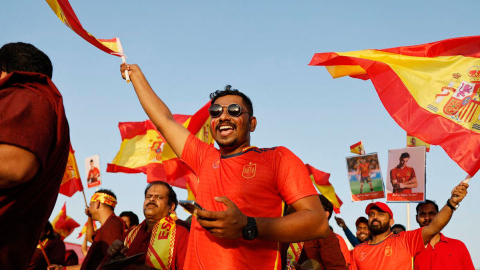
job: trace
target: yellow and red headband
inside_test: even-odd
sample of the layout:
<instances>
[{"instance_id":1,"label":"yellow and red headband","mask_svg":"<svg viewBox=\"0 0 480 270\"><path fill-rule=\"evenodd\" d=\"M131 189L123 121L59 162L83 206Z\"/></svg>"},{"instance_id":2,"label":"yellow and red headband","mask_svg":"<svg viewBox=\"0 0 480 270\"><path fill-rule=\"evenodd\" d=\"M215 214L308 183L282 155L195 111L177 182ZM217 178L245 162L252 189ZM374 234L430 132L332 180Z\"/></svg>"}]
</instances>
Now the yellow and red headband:
<instances>
[{"instance_id":1,"label":"yellow and red headband","mask_svg":"<svg viewBox=\"0 0 480 270\"><path fill-rule=\"evenodd\" d=\"M116 208L115 207L117 203L116 199L112 196L108 194L104 193L96 193L92 196L91 201L92 202L99 201L99 202L110 206L114 208Z\"/></svg>"}]
</instances>

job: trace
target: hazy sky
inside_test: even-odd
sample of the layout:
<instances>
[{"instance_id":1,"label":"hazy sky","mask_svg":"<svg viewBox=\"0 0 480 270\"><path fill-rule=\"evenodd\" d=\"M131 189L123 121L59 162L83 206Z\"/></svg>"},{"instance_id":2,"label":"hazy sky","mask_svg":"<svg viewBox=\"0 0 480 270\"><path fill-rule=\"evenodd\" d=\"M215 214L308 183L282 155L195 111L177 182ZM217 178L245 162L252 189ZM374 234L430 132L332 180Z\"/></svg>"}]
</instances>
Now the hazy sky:
<instances>
[{"instance_id":1,"label":"hazy sky","mask_svg":"<svg viewBox=\"0 0 480 270\"><path fill-rule=\"evenodd\" d=\"M405 133L391 118L381 104L371 82L347 78L333 80L324 68L307 66L315 52L345 51L415 45L444 39L478 34L478 17L469 10L476 10L478 1L309 1L192 1L115 1L71 0L71 4L85 29L98 38L120 37L129 62L139 64L152 86L175 114L192 114L208 101L208 94L229 84L245 92L252 99L258 123L257 129L252 135L252 144L261 147L286 146L299 156L303 161L332 174L330 179L343 203L341 215L353 231L355 219L362 215L368 202L351 202L347 177L345 157L350 155L348 146L362 139L367 152L377 152L384 177L386 173L388 150L406 147ZM106 164L112 161L121 143L117 122L146 120L146 116L138 102L132 86L121 79L119 71L120 58L106 54L86 42L61 23L45 1L18 0L5 2L0 10L2 21L0 28L1 43L20 41L32 43L49 55L54 65L53 80L63 95L65 108L70 125L71 139L85 187L84 158L99 153L104 188L112 189L120 199L115 213L131 209L143 220L142 206L146 177L142 174L105 173ZM480 202L477 179L473 178L467 197L444 230L446 236L462 240L468 247L476 267L480 267L480 237L477 232L480 215L476 209ZM437 146L432 146L426 161L427 198L435 200L442 207L456 184L467 175ZM60 195L50 221L58 212L67 201L67 213L83 225L85 221L83 196L79 192L71 198ZM389 204L395 214L396 223L407 224L406 203ZM411 229L419 227L415 221L415 203L409 207ZM79 243L77 229L66 241ZM332 219L331 224L337 233L344 234ZM186 197L185 190L177 190L180 200ZM179 209L180 218L186 218L187 214ZM87 199L94 193L86 189Z\"/></svg>"}]
</instances>

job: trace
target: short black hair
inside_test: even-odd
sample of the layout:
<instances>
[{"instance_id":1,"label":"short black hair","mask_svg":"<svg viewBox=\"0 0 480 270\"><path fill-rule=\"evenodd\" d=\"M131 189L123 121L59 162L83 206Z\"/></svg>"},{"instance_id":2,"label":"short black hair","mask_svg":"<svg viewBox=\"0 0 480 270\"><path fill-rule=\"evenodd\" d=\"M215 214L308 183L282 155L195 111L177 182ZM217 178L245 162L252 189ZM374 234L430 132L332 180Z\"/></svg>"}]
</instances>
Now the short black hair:
<instances>
[{"instance_id":1,"label":"short black hair","mask_svg":"<svg viewBox=\"0 0 480 270\"><path fill-rule=\"evenodd\" d=\"M117 198L115 194L110 190L106 189L101 189L95 192L96 193L104 193L109 195L115 198L116 201L117 199ZM113 211L114 209L115 208L109 205L101 203L104 205L108 207Z\"/></svg>"},{"instance_id":2,"label":"short black hair","mask_svg":"<svg viewBox=\"0 0 480 270\"><path fill-rule=\"evenodd\" d=\"M404 159L405 158L410 158L410 154L407 152L403 152L405 153L402 153L399 159L400 159L400 161Z\"/></svg>"},{"instance_id":3,"label":"short black hair","mask_svg":"<svg viewBox=\"0 0 480 270\"><path fill-rule=\"evenodd\" d=\"M323 207L326 212L327 210L330 214L328 218L329 221L333 214L333 205L325 196L320 194L319 197Z\"/></svg>"},{"instance_id":4,"label":"short black hair","mask_svg":"<svg viewBox=\"0 0 480 270\"><path fill-rule=\"evenodd\" d=\"M229 95L233 95L240 96L243 100L246 106L247 106L248 114L253 117L253 106L252 102L249 97L237 89L232 89L232 85L226 85L224 89L225 90L217 90L214 92L210 94L211 104L212 106L216 100L221 97Z\"/></svg>"},{"instance_id":5,"label":"short black hair","mask_svg":"<svg viewBox=\"0 0 480 270\"><path fill-rule=\"evenodd\" d=\"M406 231L406 229L404 225L400 224L394 224L391 228L392 231L394 228L400 228L404 231Z\"/></svg>"},{"instance_id":6,"label":"short black hair","mask_svg":"<svg viewBox=\"0 0 480 270\"><path fill-rule=\"evenodd\" d=\"M434 205L435 209L437 213L439 212L439 208L437 204L434 201L430 200L426 199L428 200L425 200L425 202L418 203L416 207L416 211L417 215L418 215L420 207L427 204L431 204Z\"/></svg>"},{"instance_id":7,"label":"short black hair","mask_svg":"<svg viewBox=\"0 0 480 270\"><path fill-rule=\"evenodd\" d=\"M31 44L27 43L19 42L14 43L10 43L6 44L0 48L0 69L5 72L10 73L15 71L19 71L40 73L52 78L53 68L52 64L48 56L43 52Z\"/></svg>"},{"instance_id":8,"label":"short black hair","mask_svg":"<svg viewBox=\"0 0 480 270\"><path fill-rule=\"evenodd\" d=\"M139 225L139 219L137 215L131 211L123 211L119 216L119 217L123 217L125 216L129 218L130 222L130 226L134 226Z\"/></svg>"},{"instance_id":9,"label":"short black hair","mask_svg":"<svg viewBox=\"0 0 480 270\"><path fill-rule=\"evenodd\" d=\"M178 202L176 194L172 187L167 183L162 181L156 181L149 183L146 188L144 193L146 197L148 189L154 185L161 185L165 186L168 190L169 191L168 198L168 203L174 203L175 205L174 211L177 208Z\"/></svg>"}]
</instances>

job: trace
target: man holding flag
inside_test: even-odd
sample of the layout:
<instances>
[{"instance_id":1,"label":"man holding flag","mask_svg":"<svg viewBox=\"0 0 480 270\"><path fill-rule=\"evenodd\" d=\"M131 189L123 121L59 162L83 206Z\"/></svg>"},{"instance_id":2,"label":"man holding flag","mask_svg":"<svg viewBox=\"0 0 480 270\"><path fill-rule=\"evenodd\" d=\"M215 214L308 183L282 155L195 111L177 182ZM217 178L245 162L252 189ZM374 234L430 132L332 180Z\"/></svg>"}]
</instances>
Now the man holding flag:
<instances>
[{"instance_id":1,"label":"man holding flag","mask_svg":"<svg viewBox=\"0 0 480 270\"><path fill-rule=\"evenodd\" d=\"M0 269L25 269L34 252L43 229L54 207L66 165L69 149L69 129L63 106L62 96L51 80L53 69L52 64L47 55L30 44L20 42L5 44L0 50L0 230L3 234L0 238Z\"/></svg>"},{"instance_id":2,"label":"man holding flag","mask_svg":"<svg viewBox=\"0 0 480 270\"><path fill-rule=\"evenodd\" d=\"M260 268L281 269L278 242L298 242L327 236L328 230L327 219L305 166L300 159L284 147L261 149L250 145L250 133L254 131L257 123L250 99L244 94L227 86L224 90L213 93L209 111L211 117L210 130L220 150L202 142L175 121L169 109L155 93L138 66L121 64L122 77L128 72L142 106L150 118L177 156L189 165L198 177L196 190L196 200L205 210L197 210L193 221L185 266L189 269L256 269ZM293 214L283 217L283 202L290 204L296 210Z\"/></svg>"}]
</instances>

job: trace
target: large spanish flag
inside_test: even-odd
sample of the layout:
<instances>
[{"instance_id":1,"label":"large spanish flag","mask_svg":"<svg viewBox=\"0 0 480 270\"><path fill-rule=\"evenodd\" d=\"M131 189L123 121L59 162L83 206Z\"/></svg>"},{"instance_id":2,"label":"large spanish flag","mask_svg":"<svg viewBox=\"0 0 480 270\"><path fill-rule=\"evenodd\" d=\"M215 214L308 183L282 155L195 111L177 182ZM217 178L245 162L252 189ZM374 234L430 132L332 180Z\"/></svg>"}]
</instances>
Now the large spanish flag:
<instances>
[{"instance_id":1,"label":"large spanish flag","mask_svg":"<svg viewBox=\"0 0 480 270\"><path fill-rule=\"evenodd\" d=\"M77 222L67 215L66 210L66 203L64 203L64 205L59 213L52 222L52 226L55 232L59 234L60 235L62 240L69 236L73 231L76 228L80 226Z\"/></svg>"},{"instance_id":2,"label":"large spanish flag","mask_svg":"<svg viewBox=\"0 0 480 270\"><path fill-rule=\"evenodd\" d=\"M120 149L112 163L107 165L107 172L139 173L141 172L147 174L147 182L159 180L167 182L172 185L182 188L187 188L187 182L196 180L196 177L186 164L185 164L175 155L170 147L163 137L150 120L142 122L127 122L119 123L119 127L122 139ZM210 117L208 111L211 102L208 102L196 113L192 116L186 115L174 115L175 120L186 128L201 140L208 143L213 144L213 138L210 133Z\"/></svg>"},{"instance_id":3,"label":"large spanish flag","mask_svg":"<svg viewBox=\"0 0 480 270\"><path fill-rule=\"evenodd\" d=\"M64 195L70 197L78 191L83 191L83 186L81 182L80 176L76 160L74 154L75 153L70 144L70 149L69 153L65 172L62 181L59 192Z\"/></svg>"},{"instance_id":4,"label":"large spanish flag","mask_svg":"<svg viewBox=\"0 0 480 270\"><path fill-rule=\"evenodd\" d=\"M480 36L472 36L444 40L426 44L378 50L367 50L348 52L341 52L317 53L313 57L309 65L320 66L325 66L333 78L348 76L365 80L371 80L384 106L396 122L410 135L414 136L427 143L441 146L452 159L472 177L480 168L480 94L478 90L480 86Z\"/></svg>"},{"instance_id":5,"label":"large spanish flag","mask_svg":"<svg viewBox=\"0 0 480 270\"><path fill-rule=\"evenodd\" d=\"M68 0L45 0L49 5L53 11L64 24L88 42L103 51L112 55L123 56L123 53L121 49L121 44L119 47L119 42L118 38L106 39L98 39L84 29L72 8Z\"/></svg>"},{"instance_id":6,"label":"large spanish flag","mask_svg":"<svg viewBox=\"0 0 480 270\"><path fill-rule=\"evenodd\" d=\"M340 208L343 203L337 195L334 188L329 181L330 174L319 170L308 164L305 164L309 172L312 181L322 195L323 195L333 204L335 213L340 213Z\"/></svg>"}]
</instances>

